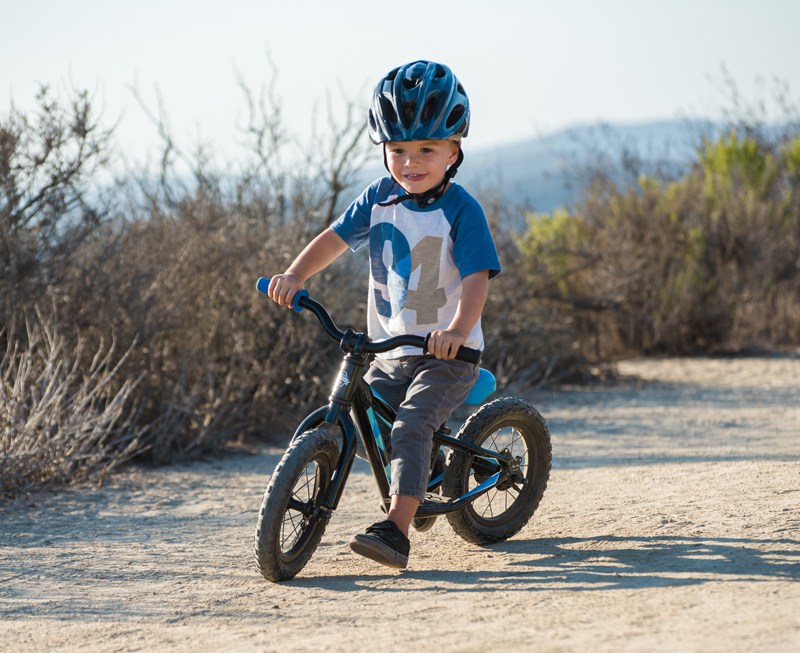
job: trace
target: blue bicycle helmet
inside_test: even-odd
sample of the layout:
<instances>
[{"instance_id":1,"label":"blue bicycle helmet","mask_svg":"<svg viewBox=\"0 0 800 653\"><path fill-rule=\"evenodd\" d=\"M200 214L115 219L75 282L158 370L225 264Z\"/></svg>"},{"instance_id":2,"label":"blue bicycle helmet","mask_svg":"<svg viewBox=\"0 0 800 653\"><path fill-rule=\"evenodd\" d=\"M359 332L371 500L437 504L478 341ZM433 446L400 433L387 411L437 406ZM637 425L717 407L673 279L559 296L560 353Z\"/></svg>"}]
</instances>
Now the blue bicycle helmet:
<instances>
[{"instance_id":1,"label":"blue bicycle helmet","mask_svg":"<svg viewBox=\"0 0 800 653\"><path fill-rule=\"evenodd\" d=\"M468 135L470 114L468 98L461 84L447 66L433 62L421 60L398 67L389 72L376 86L368 116L369 136L373 143L397 142L421 140L457 140Z\"/></svg>"}]
</instances>

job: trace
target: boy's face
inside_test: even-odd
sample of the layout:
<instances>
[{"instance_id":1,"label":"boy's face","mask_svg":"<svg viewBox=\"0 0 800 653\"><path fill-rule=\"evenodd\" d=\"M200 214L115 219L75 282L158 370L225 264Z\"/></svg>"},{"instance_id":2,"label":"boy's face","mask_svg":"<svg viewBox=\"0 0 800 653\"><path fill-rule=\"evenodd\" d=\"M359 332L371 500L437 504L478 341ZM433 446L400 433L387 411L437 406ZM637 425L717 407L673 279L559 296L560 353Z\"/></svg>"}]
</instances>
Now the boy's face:
<instances>
[{"instance_id":1,"label":"boy's face","mask_svg":"<svg viewBox=\"0 0 800 653\"><path fill-rule=\"evenodd\" d=\"M389 142L385 144L387 165L390 172L406 192L416 194L423 193L437 186L442 182L448 165L452 165L458 158L458 143L451 140L423 140L424 141Z\"/></svg>"}]
</instances>

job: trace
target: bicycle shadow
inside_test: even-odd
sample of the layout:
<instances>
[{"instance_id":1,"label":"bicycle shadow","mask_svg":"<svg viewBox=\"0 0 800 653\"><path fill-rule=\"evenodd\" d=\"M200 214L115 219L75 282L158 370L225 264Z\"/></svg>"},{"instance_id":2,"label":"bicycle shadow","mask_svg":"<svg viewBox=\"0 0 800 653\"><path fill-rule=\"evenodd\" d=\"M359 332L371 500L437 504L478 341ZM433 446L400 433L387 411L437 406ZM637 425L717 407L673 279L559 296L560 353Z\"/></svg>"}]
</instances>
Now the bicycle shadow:
<instances>
[{"instance_id":1,"label":"bicycle shadow","mask_svg":"<svg viewBox=\"0 0 800 653\"><path fill-rule=\"evenodd\" d=\"M724 582L800 581L800 541L789 539L761 539L667 536L601 536L582 538L571 537L517 540L484 547L480 552L509 558L503 569L481 570L411 570L383 573L294 579L290 584L344 591L358 590L439 592L443 590L461 592L554 590L586 591L677 587ZM398 582L396 589L380 582L380 587L371 588L369 582L392 578L421 581L423 586L409 587L408 583Z\"/></svg>"}]
</instances>

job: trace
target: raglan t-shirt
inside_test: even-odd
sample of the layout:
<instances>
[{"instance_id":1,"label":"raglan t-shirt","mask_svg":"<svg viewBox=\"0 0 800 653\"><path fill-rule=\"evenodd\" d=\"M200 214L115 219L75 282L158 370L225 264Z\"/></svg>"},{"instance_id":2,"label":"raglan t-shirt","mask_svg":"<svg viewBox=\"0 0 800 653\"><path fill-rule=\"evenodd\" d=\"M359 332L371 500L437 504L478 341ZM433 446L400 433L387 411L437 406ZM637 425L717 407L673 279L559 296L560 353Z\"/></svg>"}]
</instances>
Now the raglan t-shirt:
<instances>
[{"instance_id":1,"label":"raglan t-shirt","mask_svg":"<svg viewBox=\"0 0 800 653\"><path fill-rule=\"evenodd\" d=\"M421 208L412 200L384 207L378 205L406 192L389 177L373 182L330 227L354 250L368 244L370 264L368 310L368 332L373 341L407 333L424 336L434 330L447 328L455 315L462 291L461 279L478 271L488 270L490 279L500 273L501 267L484 212L479 203L460 185L453 183L444 195L429 207ZM466 346L483 350L484 344L480 320L466 339ZM420 349L403 347L383 354L387 359L420 354Z\"/></svg>"}]
</instances>

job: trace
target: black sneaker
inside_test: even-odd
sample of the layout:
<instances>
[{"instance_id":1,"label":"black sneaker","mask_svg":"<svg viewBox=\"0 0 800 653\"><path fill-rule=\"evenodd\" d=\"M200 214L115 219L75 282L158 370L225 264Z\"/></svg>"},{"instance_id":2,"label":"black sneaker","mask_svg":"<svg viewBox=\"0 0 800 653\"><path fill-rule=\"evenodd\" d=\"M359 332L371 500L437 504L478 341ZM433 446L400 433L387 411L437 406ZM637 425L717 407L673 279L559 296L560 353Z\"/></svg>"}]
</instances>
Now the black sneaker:
<instances>
[{"instance_id":1,"label":"black sneaker","mask_svg":"<svg viewBox=\"0 0 800 653\"><path fill-rule=\"evenodd\" d=\"M350 541L350 548L354 552L387 566L401 569L407 567L410 548L409 540L400 530L395 523L389 520L385 520L374 524L367 528L365 534L355 534Z\"/></svg>"}]
</instances>

